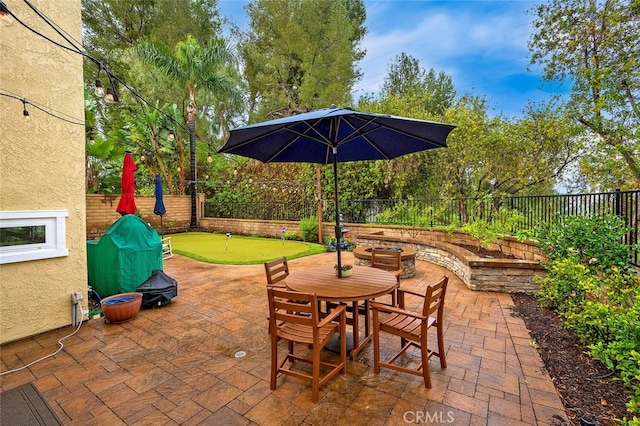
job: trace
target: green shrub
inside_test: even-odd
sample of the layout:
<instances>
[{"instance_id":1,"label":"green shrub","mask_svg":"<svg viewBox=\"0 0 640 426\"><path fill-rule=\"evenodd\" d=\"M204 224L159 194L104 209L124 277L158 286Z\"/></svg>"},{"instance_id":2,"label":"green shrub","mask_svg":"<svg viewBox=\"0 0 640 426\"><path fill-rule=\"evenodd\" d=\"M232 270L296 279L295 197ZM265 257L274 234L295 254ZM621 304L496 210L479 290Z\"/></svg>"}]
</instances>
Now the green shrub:
<instances>
[{"instance_id":1,"label":"green shrub","mask_svg":"<svg viewBox=\"0 0 640 426\"><path fill-rule=\"evenodd\" d=\"M629 413L640 413L640 320L640 280L629 263L632 251L622 240L622 236L627 232L620 219L613 215L598 218L568 217L555 224L542 227L537 237L541 244L541 248L548 257L546 277L536 279L541 288L536 296L542 305L555 310L565 326L573 330L576 334L589 348L591 357L599 360L616 372L630 390L631 396L627 406ZM640 424L639 419L635 418L622 422L626 424Z\"/></svg>"},{"instance_id":2,"label":"green shrub","mask_svg":"<svg viewBox=\"0 0 640 426\"><path fill-rule=\"evenodd\" d=\"M599 217L567 216L561 217L559 221L544 224L536 229L536 239L541 243L540 248L551 264L554 260L564 258L570 255L576 256L581 263L596 271L607 273L610 268L616 267L624 273L629 272L631 268L630 262L632 250L622 239L629 230L618 216L607 215Z\"/></svg>"},{"instance_id":3,"label":"green shrub","mask_svg":"<svg viewBox=\"0 0 640 426\"><path fill-rule=\"evenodd\" d=\"M632 413L640 413L640 320L640 287L636 287L634 298L635 302L631 307L624 309L618 308L606 318L609 331L609 340L595 342L589 346L591 355L605 364L611 369L616 371L620 378L631 391L631 397L627 405L628 411Z\"/></svg>"},{"instance_id":4,"label":"green shrub","mask_svg":"<svg viewBox=\"0 0 640 426\"><path fill-rule=\"evenodd\" d=\"M281 236L286 240L301 240L300 236L298 233L294 232L284 232L286 233Z\"/></svg>"},{"instance_id":5,"label":"green shrub","mask_svg":"<svg viewBox=\"0 0 640 426\"><path fill-rule=\"evenodd\" d=\"M540 288L536 296L541 305L557 311L564 319L569 312L574 310L576 305L581 305L585 299L585 291L586 281L591 281L597 278L590 270L580 263L573 257L557 260L547 267L549 272L544 277L536 276L534 279Z\"/></svg>"},{"instance_id":6,"label":"green shrub","mask_svg":"<svg viewBox=\"0 0 640 426\"><path fill-rule=\"evenodd\" d=\"M306 218L302 218L300 221L299 226L303 241L310 242L318 242L318 221L317 217L313 216Z\"/></svg>"}]
</instances>

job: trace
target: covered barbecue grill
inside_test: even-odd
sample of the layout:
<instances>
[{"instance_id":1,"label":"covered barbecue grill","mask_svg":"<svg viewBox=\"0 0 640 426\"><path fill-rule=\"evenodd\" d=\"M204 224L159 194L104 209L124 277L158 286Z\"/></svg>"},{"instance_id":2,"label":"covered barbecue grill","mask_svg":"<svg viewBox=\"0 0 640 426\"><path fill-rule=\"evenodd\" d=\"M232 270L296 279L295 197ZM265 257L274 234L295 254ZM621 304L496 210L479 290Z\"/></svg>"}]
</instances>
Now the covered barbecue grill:
<instances>
[{"instance_id":1,"label":"covered barbecue grill","mask_svg":"<svg viewBox=\"0 0 640 426\"><path fill-rule=\"evenodd\" d=\"M141 307L144 309L158 307L171 303L173 297L177 297L177 281L173 278L165 274L162 270L157 269L152 271L152 273L150 277L136 289L136 292L142 293L142 303Z\"/></svg>"}]
</instances>

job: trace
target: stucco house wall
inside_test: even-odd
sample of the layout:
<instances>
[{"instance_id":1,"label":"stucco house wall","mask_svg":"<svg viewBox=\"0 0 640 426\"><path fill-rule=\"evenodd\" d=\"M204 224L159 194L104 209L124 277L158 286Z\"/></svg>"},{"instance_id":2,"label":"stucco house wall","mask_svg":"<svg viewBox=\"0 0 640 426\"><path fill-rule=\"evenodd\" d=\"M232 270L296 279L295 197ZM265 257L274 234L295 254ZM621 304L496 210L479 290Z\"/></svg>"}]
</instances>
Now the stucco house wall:
<instances>
[{"instance_id":1,"label":"stucco house wall","mask_svg":"<svg viewBox=\"0 0 640 426\"><path fill-rule=\"evenodd\" d=\"M64 241L69 254L59 257L0 264L0 344L72 324L72 293L79 291L83 293L83 303L86 308L87 288L84 163L85 159L82 57L57 46L16 23L10 27L0 27L0 92L23 98L49 112L80 124L72 124L53 117L31 105L27 105L31 120L24 121L22 101L0 95L0 214L8 215L15 211L39 212L48 211L66 211ZM32 0L32 4L76 40L81 40L81 15L80 0L51 1L47 0ZM65 44L64 40L23 2L18 0L4 0L9 10L27 25L58 42Z\"/></svg>"}]
</instances>

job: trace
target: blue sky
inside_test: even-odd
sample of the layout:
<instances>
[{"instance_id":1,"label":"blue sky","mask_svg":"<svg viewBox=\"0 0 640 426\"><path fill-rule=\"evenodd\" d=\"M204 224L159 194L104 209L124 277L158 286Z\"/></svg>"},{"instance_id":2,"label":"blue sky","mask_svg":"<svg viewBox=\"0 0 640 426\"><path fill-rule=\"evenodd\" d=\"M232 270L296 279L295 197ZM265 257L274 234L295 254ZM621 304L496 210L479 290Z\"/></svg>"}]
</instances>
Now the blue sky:
<instances>
[{"instance_id":1,"label":"blue sky","mask_svg":"<svg viewBox=\"0 0 640 426\"><path fill-rule=\"evenodd\" d=\"M529 66L529 53L527 43L532 32L533 15L529 12L537 2L526 0L498 1L494 0L444 1L411 0L364 0L367 13L366 27L368 32L362 44L367 53L364 59L358 63L364 75L354 88L354 99L366 93L379 93L389 66L402 51L417 59L421 67L427 70L432 68L437 72L443 71L452 77L458 94L468 93L486 97L493 113L517 117L529 101L546 101L559 92L558 85L543 83L541 68ZM247 26L243 7L249 1L239 0L219 0L221 14L242 27Z\"/></svg>"}]
</instances>

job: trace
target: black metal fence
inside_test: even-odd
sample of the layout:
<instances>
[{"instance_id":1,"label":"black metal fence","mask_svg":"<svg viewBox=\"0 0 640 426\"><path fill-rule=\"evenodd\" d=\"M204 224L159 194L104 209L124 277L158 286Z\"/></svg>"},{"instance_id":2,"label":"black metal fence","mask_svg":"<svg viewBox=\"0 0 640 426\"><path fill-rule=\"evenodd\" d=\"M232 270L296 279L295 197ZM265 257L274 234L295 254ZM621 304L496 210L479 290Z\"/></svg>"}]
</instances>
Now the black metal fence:
<instances>
[{"instance_id":1,"label":"black metal fence","mask_svg":"<svg viewBox=\"0 0 640 426\"><path fill-rule=\"evenodd\" d=\"M624 241L629 244L638 244L638 238L640 191L618 191L612 192L560 195L532 196L499 196L480 199L423 199L403 200L387 199L365 200L348 200L340 203L340 211L346 223L375 223L419 227L444 227L452 225L462 226L473 221L483 220L489 223L496 221L508 221L513 233L535 229L539 224L552 222L565 215L576 215L587 216L613 214L621 218L630 230ZM246 205L230 206L220 209L211 203L205 203L205 215L211 217L229 217L268 220L298 220L316 215L316 200L297 200L290 202L278 202ZM335 214L333 203L324 203L323 218L333 218ZM639 266L636 254L633 260L634 265ZM517 214L518 221L509 220Z\"/></svg>"}]
</instances>

